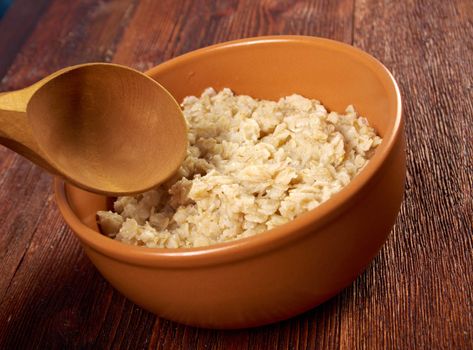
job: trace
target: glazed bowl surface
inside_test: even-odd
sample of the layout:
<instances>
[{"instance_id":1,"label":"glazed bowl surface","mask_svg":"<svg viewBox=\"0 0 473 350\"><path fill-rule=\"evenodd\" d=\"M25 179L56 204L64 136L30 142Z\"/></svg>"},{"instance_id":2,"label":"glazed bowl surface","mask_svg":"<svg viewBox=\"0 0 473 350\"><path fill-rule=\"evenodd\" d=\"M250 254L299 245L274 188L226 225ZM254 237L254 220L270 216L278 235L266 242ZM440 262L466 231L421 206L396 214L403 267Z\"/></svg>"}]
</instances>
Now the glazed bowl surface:
<instances>
[{"instance_id":1,"label":"glazed bowl surface","mask_svg":"<svg viewBox=\"0 0 473 350\"><path fill-rule=\"evenodd\" d=\"M383 141L368 164L352 182L326 202L286 224L253 237L207 247L179 249L149 248L129 246L101 235L96 224L96 211L106 209L110 204L110 198L85 192L56 178L55 187L58 206L65 220L75 233L92 262L106 279L130 300L162 317L189 325L212 328L239 328L257 326L288 318L317 306L351 283L375 256L388 236L399 210L403 195L405 172L405 155L400 93L396 83L389 71L378 61L366 53L349 45L321 38L297 36L276 36L252 38L224 43L197 50L158 65L146 73L161 84L180 102L187 95L199 95L207 87L230 88L237 94L273 100L295 93L320 100L328 109L341 112L352 103L358 113L365 116L382 137Z\"/></svg>"}]
</instances>

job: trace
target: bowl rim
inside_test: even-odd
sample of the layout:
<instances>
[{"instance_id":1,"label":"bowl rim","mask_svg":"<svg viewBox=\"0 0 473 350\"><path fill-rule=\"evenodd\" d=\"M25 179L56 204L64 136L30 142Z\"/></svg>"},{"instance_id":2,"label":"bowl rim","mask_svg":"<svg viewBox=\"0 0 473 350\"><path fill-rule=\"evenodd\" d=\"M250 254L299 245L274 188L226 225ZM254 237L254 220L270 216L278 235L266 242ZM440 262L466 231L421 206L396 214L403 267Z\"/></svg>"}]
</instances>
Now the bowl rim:
<instances>
[{"instance_id":1,"label":"bowl rim","mask_svg":"<svg viewBox=\"0 0 473 350\"><path fill-rule=\"evenodd\" d=\"M385 75L385 79L389 84L389 88L394 90L396 97L396 114L394 122L383 137L383 141L364 169L336 194L312 210L302 214L292 221L254 236L204 247L190 248L150 248L127 245L109 238L101 234L82 223L72 210L67 197L66 183L57 176L54 181L55 196L57 204L66 222L84 245L104 255L116 260L142 266L150 266L190 268L200 266L221 264L246 258L284 247L285 243L303 238L305 235L313 233L334 219L353 204L363 188L376 176L383 164L392 152L394 146L401 136L403 123L401 94L398 85L389 70L377 59L365 52L348 44L324 38L308 36L290 35L254 37L224 42L192 51L171 59L152 68L144 73L151 76L195 57L211 54L216 51L229 49L238 46L256 45L266 43L299 43L315 45L319 45L350 54L371 63L371 67L376 69L379 75Z\"/></svg>"}]
</instances>

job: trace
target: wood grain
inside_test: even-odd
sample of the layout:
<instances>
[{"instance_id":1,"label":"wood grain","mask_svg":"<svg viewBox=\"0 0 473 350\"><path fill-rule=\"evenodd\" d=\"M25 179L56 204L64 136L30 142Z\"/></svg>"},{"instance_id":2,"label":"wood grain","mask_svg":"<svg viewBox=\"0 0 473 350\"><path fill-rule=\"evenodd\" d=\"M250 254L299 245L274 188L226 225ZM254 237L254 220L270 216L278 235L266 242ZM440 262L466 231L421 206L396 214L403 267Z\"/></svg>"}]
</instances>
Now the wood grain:
<instances>
[{"instance_id":1,"label":"wood grain","mask_svg":"<svg viewBox=\"0 0 473 350\"><path fill-rule=\"evenodd\" d=\"M381 267L371 270L366 277L375 285L382 283L384 291L376 293L360 314L354 307L348 310L346 322L347 335L342 343L350 348L356 344L352 341L363 336L366 348L374 348L381 345L397 348L443 348L466 349L472 346L472 333L473 239L472 182L472 126L473 96L471 88L473 29L473 2L393 2L386 7L375 1L359 1L356 8L354 45L366 50L382 60L392 71L400 85L404 99L406 122L408 159L408 178L404 205L393 234L377 260L382 263ZM354 294L354 306L361 302L364 291L369 285L358 280L356 284L361 290ZM368 22L372 29L368 31L362 30ZM385 338L381 344L379 337L382 333Z\"/></svg>"},{"instance_id":2,"label":"wood grain","mask_svg":"<svg viewBox=\"0 0 473 350\"><path fill-rule=\"evenodd\" d=\"M14 4L0 24L0 90L20 88L66 65L91 61L114 61L144 70L174 56L214 43L237 38L268 34L301 34L322 36L354 44L377 57L393 72L402 90L406 120L408 171L405 199L399 218L387 243L365 273L339 295L317 308L290 320L255 329L224 332L187 327L156 317L129 302L105 282L84 255L72 234L63 222L54 203L49 175L4 148L0 150L0 349L25 348L248 349L473 349L473 88L473 3L468 0L444 1L412 1L342 0L338 1L228 0L219 1L161 0L76 1L36 1L30 11ZM16 0L19 5L27 0Z\"/></svg>"},{"instance_id":3,"label":"wood grain","mask_svg":"<svg viewBox=\"0 0 473 350\"><path fill-rule=\"evenodd\" d=\"M1 55L0 66L0 77L3 77L17 54L21 47L34 29L37 22L47 7L50 1L48 0L38 0L33 2L26 0L17 0L12 4L10 9L0 22L0 33L3 33L0 37L0 51Z\"/></svg>"}]
</instances>

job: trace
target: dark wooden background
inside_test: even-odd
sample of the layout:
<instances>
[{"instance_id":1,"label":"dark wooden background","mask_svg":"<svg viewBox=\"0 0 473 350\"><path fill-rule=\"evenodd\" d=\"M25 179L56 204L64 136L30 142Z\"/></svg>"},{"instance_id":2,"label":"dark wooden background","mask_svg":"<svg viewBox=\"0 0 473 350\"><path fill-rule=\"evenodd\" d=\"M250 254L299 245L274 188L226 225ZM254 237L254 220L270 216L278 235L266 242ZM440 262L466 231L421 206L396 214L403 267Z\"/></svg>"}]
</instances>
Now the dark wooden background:
<instances>
[{"instance_id":1,"label":"dark wooden background","mask_svg":"<svg viewBox=\"0 0 473 350\"><path fill-rule=\"evenodd\" d=\"M54 202L49 174L0 146L0 349L29 348L48 349L53 348L272 349L473 349L473 217L472 191L473 165L473 1L414 1L342 0L338 1L230 0L223 1L161 0L72 1L56 0L16 0L0 22L0 91L21 88L64 66L90 61L116 62L144 70L180 54L211 44L237 38L270 34L300 34L322 36L353 44L378 58L393 72L402 89L406 122L408 167L405 198L400 215L387 243L365 273L339 295L317 308L291 320L256 329L233 331L200 330L160 319L129 302L103 279L84 255L77 241L62 220Z\"/></svg>"}]
</instances>

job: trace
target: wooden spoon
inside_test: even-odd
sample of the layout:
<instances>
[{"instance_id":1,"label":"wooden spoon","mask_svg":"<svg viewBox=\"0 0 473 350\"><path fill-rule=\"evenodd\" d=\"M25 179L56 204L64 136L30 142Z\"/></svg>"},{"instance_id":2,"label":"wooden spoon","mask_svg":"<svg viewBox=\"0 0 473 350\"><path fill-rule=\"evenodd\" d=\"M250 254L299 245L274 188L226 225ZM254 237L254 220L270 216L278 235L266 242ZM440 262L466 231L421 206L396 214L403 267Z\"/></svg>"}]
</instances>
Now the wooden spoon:
<instances>
[{"instance_id":1,"label":"wooden spoon","mask_svg":"<svg viewBox=\"0 0 473 350\"><path fill-rule=\"evenodd\" d=\"M92 63L65 68L22 90L0 94L0 143L10 148L51 172L62 176L76 185L94 192L112 195L132 194L147 190L166 180L175 172L185 158L187 143L187 127L180 107L167 90L146 75L127 67L103 63Z\"/></svg>"}]
</instances>

